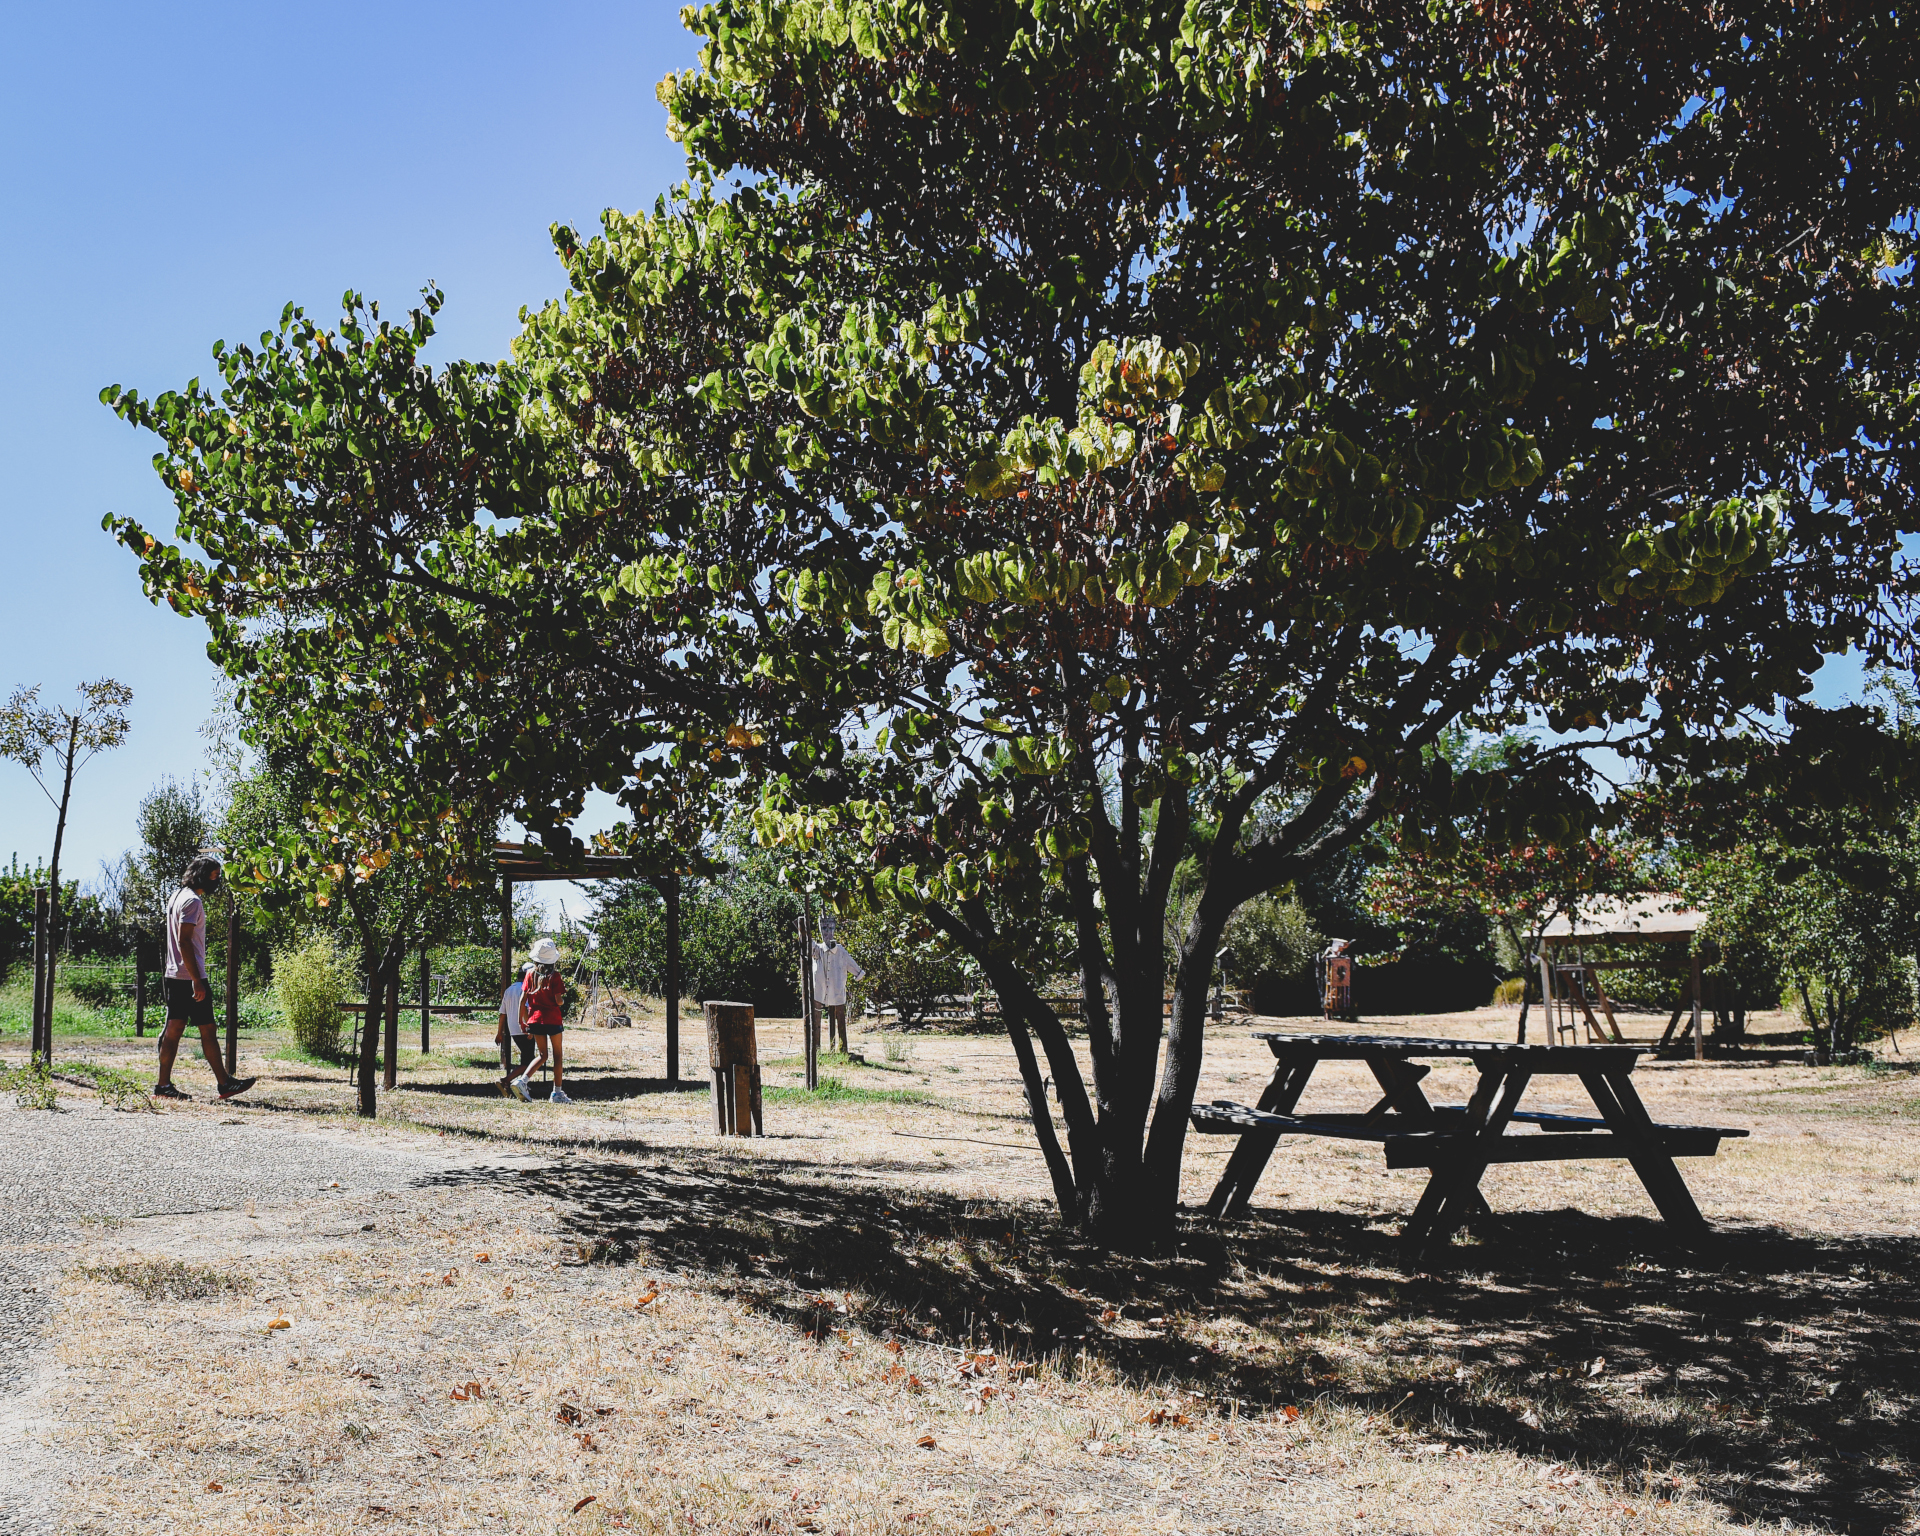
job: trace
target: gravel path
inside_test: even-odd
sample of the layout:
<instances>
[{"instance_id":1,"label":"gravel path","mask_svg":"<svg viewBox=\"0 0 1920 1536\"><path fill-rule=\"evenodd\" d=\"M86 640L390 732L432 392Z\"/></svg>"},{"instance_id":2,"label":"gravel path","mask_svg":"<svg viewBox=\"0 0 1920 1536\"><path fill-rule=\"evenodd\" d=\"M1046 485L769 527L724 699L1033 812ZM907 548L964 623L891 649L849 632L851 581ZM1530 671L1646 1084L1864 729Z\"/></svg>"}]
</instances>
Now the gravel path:
<instances>
[{"instance_id":1,"label":"gravel path","mask_svg":"<svg viewBox=\"0 0 1920 1536\"><path fill-rule=\"evenodd\" d=\"M124 1113L68 1100L56 1112L24 1111L0 1100L0 1105L0 1332L0 1439L14 1448L0 1454L0 1533L11 1536L52 1529L34 1470L16 1419L31 1419L32 1377L42 1362L34 1351L50 1302L74 1251L116 1220L291 1204L336 1185L354 1191L401 1187L462 1161L407 1146L325 1129L279 1129L263 1111Z\"/></svg>"}]
</instances>

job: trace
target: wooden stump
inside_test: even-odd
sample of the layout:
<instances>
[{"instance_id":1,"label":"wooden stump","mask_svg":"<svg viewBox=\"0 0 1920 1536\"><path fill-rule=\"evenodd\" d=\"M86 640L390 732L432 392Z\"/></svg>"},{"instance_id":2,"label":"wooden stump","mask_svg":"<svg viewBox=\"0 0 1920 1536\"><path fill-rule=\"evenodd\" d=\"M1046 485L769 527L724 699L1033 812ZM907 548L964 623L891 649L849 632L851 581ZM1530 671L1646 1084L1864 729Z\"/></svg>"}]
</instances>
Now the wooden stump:
<instances>
[{"instance_id":1,"label":"wooden stump","mask_svg":"<svg viewBox=\"0 0 1920 1536\"><path fill-rule=\"evenodd\" d=\"M746 1136L764 1134L760 1070L758 1065L754 1010L751 1004L710 1000L704 1004L709 1050L710 1076L716 1134Z\"/></svg>"}]
</instances>

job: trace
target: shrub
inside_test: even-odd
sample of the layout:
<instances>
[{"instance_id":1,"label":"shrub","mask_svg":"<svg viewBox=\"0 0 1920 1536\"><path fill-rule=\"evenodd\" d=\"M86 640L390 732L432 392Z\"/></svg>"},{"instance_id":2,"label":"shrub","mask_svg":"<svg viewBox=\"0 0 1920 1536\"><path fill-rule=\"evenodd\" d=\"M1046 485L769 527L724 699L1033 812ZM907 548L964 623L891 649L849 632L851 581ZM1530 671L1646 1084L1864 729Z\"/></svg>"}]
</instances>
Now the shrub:
<instances>
[{"instance_id":1,"label":"shrub","mask_svg":"<svg viewBox=\"0 0 1920 1536\"><path fill-rule=\"evenodd\" d=\"M317 936L298 949L280 952L274 963L275 988L283 1016L301 1050L322 1057L337 1055L341 1047L341 1002L348 996L352 983L349 968L329 936Z\"/></svg>"},{"instance_id":2,"label":"shrub","mask_svg":"<svg viewBox=\"0 0 1920 1536\"><path fill-rule=\"evenodd\" d=\"M1302 975L1325 941L1308 914L1291 892L1271 892L1256 897L1237 908L1227 922L1223 946L1228 952L1227 975L1235 985L1252 988Z\"/></svg>"},{"instance_id":3,"label":"shrub","mask_svg":"<svg viewBox=\"0 0 1920 1536\"><path fill-rule=\"evenodd\" d=\"M17 1108L25 1110L54 1110L57 1106L57 1090L49 1067L44 1061L36 1060L17 1068L0 1070L0 1091L13 1091Z\"/></svg>"},{"instance_id":4,"label":"shrub","mask_svg":"<svg viewBox=\"0 0 1920 1536\"><path fill-rule=\"evenodd\" d=\"M842 924L838 938L866 974L849 985L850 1013L862 1013L868 1005L895 1008L900 1025L910 1027L934 1008L941 997L970 994L976 984L970 962L951 947L925 920L890 904L858 915Z\"/></svg>"},{"instance_id":5,"label":"shrub","mask_svg":"<svg viewBox=\"0 0 1920 1536\"><path fill-rule=\"evenodd\" d=\"M1517 1006L1523 1001L1527 988L1527 979L1523 977L1513 977L1500 981L1497 985L1493 994L1492 1007Z\"/></svg>"},{"instance_id":6,"label":"shrub","mask_svg":"<svg viewBox=\"0 0 1920 1536\"><path fill-rule=\"evenodd\" d=\"M431 969L439 987L438 1001L449 1003L467 1002L485 1006L497 1006L500 993L500 952L497 947L466 945L438 950L431 958Z\"/></svg>"},{"instance_id":7,"label":"shrub","mask_svg":"<svg viewBox=\"0 0 1920 1536\"><path fill-rule=\"evenodd\" d=\"M130 965L96 963L77 965L59 972L59 980L79 1003L95 1010L131 1004L133 993L132 969Z\"/></svg>"}]
</instances>

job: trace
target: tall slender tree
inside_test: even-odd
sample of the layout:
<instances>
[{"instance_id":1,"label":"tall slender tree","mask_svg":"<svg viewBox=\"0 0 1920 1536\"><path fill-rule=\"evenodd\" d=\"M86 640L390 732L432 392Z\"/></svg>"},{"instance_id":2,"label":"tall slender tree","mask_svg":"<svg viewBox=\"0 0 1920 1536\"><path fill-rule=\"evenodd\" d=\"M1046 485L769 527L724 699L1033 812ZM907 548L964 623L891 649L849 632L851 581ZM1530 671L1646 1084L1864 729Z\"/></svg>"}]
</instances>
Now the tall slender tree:
<instances>
[{"instance_id":1,"label":"tall slender tree","mask_svg":"<svg viewBox=\"0 0 1920 1536\"><path fill-rule=\"evenodd\" d=\"M77 704L46 707L40 703L38 686L17 688L0 709L0 756L22 765L57 811L49 868L49 949L43 1018L34 1020L36 1049L50 1054L55 943L61 932L60 863L76 773L95 755L122 745L130 726L125 709L132 699L132 689L110 678L79 684Z\"/></svg>"}]
</instances>

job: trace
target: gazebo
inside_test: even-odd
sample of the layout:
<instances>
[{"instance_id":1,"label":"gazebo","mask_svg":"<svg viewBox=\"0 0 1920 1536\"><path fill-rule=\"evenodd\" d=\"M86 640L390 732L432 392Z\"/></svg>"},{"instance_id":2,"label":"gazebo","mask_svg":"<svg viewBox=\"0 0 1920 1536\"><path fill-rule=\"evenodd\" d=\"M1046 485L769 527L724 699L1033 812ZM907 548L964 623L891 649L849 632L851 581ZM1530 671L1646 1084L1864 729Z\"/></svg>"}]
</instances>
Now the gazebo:
<instances>
[{"instance_id":1,"label":"gazebo","mask_svg":"<svg viewBox=\"0 0 1920 1536\"><path fill-rule=\"evenodd\" d=\"M1705 915L1682 904L1677 897L1655 895L1637 898L1596 897L1575 910L1561 912L1542 930L1536 955L1550 1030L1562 1035L1577 1033L1584 1024L1588 1042L1623 1039L1600 974L1605 969L1645 965L1645 958L1623 958L1616 952L1624 945L1687 945L1687 988L1669 1020L1657 1049L1684 1044L1690 1034L1696 1060L1704 1055L1702 1008L1704 998L1701 959L1693 940L1706 920ZM1689 1020L1675 1040L1683 1015ZM1589 946L1604 952L1589 958ZM1520 1026L1524 1037L1524 1009Z\"/></svg>"}]
</instances>

